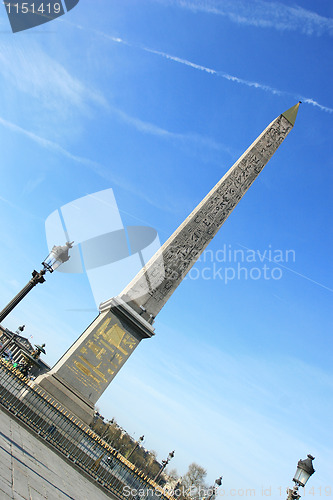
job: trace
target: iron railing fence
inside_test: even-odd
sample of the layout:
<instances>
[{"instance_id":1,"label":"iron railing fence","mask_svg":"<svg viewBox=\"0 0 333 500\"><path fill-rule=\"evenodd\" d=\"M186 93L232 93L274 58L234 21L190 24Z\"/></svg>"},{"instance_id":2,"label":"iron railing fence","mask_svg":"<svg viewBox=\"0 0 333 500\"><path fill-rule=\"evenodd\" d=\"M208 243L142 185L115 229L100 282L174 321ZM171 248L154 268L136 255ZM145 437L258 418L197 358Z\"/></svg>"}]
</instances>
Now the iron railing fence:
<instances>
[{"instance_id":1,"label":"iron railing fence","mask_svg":"<svg viewBox=\"0 0 333 500\"><path fill-rule=\"evenodd\" d=\"M103 487L121 500L125 500L129 498L147 498L167 500L174 500L173 496L159 486L101 438L40 387L28 379L9 362L0 359L0 404L13 414L46 441L54 446L58 451L84 471Z\"/></svg>"}]
</instances>

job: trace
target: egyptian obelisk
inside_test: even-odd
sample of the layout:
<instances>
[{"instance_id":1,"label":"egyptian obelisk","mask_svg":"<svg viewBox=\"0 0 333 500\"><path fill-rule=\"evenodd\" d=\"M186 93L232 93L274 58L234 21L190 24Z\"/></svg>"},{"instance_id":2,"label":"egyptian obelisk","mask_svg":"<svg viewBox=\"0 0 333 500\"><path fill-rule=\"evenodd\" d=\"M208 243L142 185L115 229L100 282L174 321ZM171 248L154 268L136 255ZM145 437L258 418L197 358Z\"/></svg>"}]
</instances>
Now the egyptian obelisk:
<instances>
[{"instance_id":1,"label":"egyptian obelisk","mask_svg":"<svg viewBox=\"0 0 333 500\"><path fill-rule=\"evenodd\" d=\"M129 284L117 297L108 300L100 305L100 314L55 365L50 372L37 378L36 382L85 422L89 423L92 418L95 404L125 362L142 339L151 337L154 333L152 325L154 319L238 203L293 127L299 107L299 103L273 120L262 133L236 162Z\"/></svg>"}]
</instances>

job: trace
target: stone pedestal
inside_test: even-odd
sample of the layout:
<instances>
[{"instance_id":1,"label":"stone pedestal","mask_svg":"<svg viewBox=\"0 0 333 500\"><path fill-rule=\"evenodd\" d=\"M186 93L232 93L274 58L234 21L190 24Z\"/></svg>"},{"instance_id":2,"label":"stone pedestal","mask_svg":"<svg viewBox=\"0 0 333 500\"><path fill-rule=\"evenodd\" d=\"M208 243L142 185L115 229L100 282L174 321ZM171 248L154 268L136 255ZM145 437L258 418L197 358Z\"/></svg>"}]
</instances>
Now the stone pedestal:
<instances>
[{"instance_id":1,"label":"stone pedestal","mask_svg":"<svg viewBox=\"0 0 333 500\"><path fill-rule=\"evenodd\" d=\"M150 338L154 333L153 327L137 312L132 309L129 305L117 298L113 298L104 304L100 314L87 329L48 373L40 376L35 381L49 393L85 422L90 423L93 417L94 405L109 384L143 338Z\"/></svg>"}]
</instances>

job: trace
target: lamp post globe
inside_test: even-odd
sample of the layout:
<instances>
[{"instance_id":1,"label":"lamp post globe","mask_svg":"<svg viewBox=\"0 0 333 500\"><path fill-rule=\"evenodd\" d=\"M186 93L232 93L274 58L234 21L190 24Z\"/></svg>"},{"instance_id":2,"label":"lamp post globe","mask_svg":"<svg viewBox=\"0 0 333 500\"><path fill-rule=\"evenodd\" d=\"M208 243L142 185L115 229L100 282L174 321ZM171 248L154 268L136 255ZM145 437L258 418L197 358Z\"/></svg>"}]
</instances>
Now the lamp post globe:
<instances>
[{"instance_id":1,"label":"lamp post globe","mask_svg":"<svg viewBox=\"0 0 333 500\"><path fill-rule=\"evenodd\" d=\"M213 497L215 498L218 487L222 485L222 481L223 477L221 475L220 477L216 479L214 484L212 488L211 489L211 493L207 500L211 500Z\"/></svg>"},{"instance_id":2,"label":"lamp post globe","mask_svg":"<svg viewBox=\"0 0 333 500\"><path fill-rule=\"evenodd\" d=\"M288 495L287 500L298 500L300 497L298 490L299 486L304 487L310 477L314 474L315 470L314 470L312 462L315 458L309 454L305 460L299 460L297 465L297 469L295 474L293 480L295 484L294 488L292 490L288 488L287 491Z\"/></svg>"},{"instance_id":3,"label":"lamp post globe","mask_svg":"<svg viewBox=\"0 0 333 500\"><path fill-rule=\"evenodd\" d=\"M7 305L0 313L0 324L7 316L30 291L39 283L44 283L45 281L44 275L48 272L52 273L53 271L57 269L60 265L69 260L69 249L72 248L74 242L66 242L66 244L62 246L53 246L51 251L42 263L43 267L38 273L35 269L32 273L32 277L26 285ZM4 346L3 346L0 353L3 352Z\"/></svg>"},{"instance_id":4,"label":"lamp post globe","mask_svg":"<svg viewBox=\"0 0 333 500\"><path fill-rule=\"evenodd\" d=\"M215 483L218 485L216 486L221 486L222 484L222 476L219 477L219 478L215 480Z\"/></svg>"},{"instance_id":5,"label":"lamp post globe","mask_svg":"<svg viewBox=\"0 0 333 500\"><path fill-rule=\"evenodd\" d=\"M66 244L62 246L58 246L54 245L47 257L43 260L42 264L46 270L52 273L54 271L62 264L68 261L70 257L69 254L69 249L72 248L74 242L66 242Z\"/></svg>"},{"instance_id":6,"label":"lamp post globe","mask_svg":"<svg viewBox=\"0 0 333 500\"><path fill-rule=\"evenodd\" d=\"M144 435L140 436L138 441L135 444L133 448L127 457L127 459L129 459L140 444L141 443L144 441Z\"/></svg>"},{"instance_id":7,"label":"lamp post globe","mask_svg":"<svg viewBox=\"0 0 333 500\"><path fill-rule=\"evenodd\" d=\"M162 460L162 466L157 474L154 479L154 481L157 481L161 474L164 470L170 461L174 456L175 455L175 451L173 451L169 453L167 458L166 460Z\"/></svg>"},{"instance_id":8,"label":"lamp post globe","mask_svg":"<svg viewBox=\"0 0 333 500\"><path fill-rule=\"evenodd\" d=\"M300 459L297 465L297 469L293 479L294 482L300 486L304 487L308 480L315 471L313 467L312 461L316 458L309 454L308 453L307 458L308 459L302 460Z\"/></svg>"}]
</instances>

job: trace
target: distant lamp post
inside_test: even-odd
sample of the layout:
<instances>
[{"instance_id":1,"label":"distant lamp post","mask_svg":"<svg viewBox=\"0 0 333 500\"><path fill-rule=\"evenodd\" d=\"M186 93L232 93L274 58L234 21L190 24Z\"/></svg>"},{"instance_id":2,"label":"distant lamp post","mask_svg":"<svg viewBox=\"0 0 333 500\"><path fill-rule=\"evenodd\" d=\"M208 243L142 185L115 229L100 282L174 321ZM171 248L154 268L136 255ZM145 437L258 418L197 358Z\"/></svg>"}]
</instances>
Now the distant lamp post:
<instances>
[{"instance_id":1,"label":"distant lamp post","mask_svg":"<svg viewBox=\"0 0 333 500\"><path fill-rule=\"evenodd\" d=\"M59 267L60 265L69 260L69 249L72 248L74 242L68 242L63 246L53 246L52 250L42 263L43 267L38 273L35 269L32 273L32 277L25 287L18 293L0 313L0 324L7 316L26 295L39 283L43 283L45 280L44 276L47 271L51 273ZM6 346L5 344L0 351L0 355Z\"/></svg>"},{"instance_id":2,"label":"distant lamp post","mask_svg":"<svg viewBox=\"0 0 333 500\"><path fill-rule=\"evenodd\" d=\"M314 470L312 462L315 458L309 454L305 460L299 460L297 465L297 469L293 479L295 485L293 489L288 489L287 491L288 495L287 500L297 500L301 497L298 492L298 486L304 487L310 477L314 474L315 470Z\"/></svg>"},{"instance_id":3,"label":"distant lamp post","mask_svg":"<svg viewBox=\"0 0 333 500\"><path fill-rule=\"evenodd\" d=\"M127 458L128 459L129 459L137 448L144 440L144 435L142 435L136 443L135 445L129 454Z\"/></svg>"},{"instance_id":4,"label":"distant lamp post","mask_svg":"<svg viewBox=\"0 0 333 500\"><path fill-rule=\"evenodd\" d=\"M161 474L164 470L170 461L174 456L175 451L171 451L173 452L170 452L166 460L162 460L162 466L157 475L155 476L154 481L157 481Z\"/></svg>"},{"instance_id":5,"label":"distant lamp post","mask_svg":"<svg viewBox=\"0 0 333 500\"><path fill-rule=\"evenodd\" d=\"M222 485L222 476L220 476L217 480L216 478L214 485L211 489L212 489L212 493L211 494L208 498L207 500L209 500L213 499L211 498L216 496L216 492L218 488L218 487Z\"/></svg>"}]
</instances>

